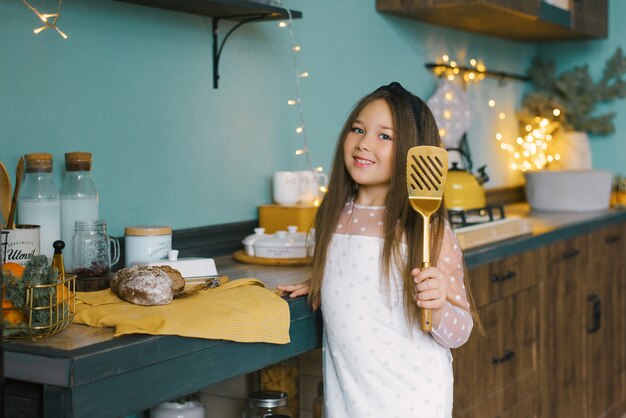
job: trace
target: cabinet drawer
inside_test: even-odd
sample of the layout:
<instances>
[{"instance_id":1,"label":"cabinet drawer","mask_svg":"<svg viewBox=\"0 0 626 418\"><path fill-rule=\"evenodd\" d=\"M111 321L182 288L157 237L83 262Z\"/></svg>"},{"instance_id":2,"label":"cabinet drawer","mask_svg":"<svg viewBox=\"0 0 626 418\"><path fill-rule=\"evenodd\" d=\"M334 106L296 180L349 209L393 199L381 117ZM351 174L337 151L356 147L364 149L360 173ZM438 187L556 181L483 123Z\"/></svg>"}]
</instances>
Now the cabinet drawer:
<instances>
[{"instance_id":1,"label":"cabinet drawer","mask_svg":"<svg viewBox=\"0 0 626 418\"><path fill-rule=\"evenodd\" d=\"M480 307L500 299L513 295L521 290L535 286L540 282L540 272L539 267L542 262L541 249L538 250L530 251L507 257L501 260L487 264L479 266L469 270L469 280L473 296L477 307Z\"/></svg>"},{"instance_id":2,"label":"cabinet drawer","mask_svg":"<svg viewBox=\"0 0 626 418\"><path fill-rule=\"evenodd\" d=\"M601 260L610 263L621 263L626 256L626 229L623 224L618 224L591 232L588 237L588 241L590 244L590 255L594 261Z\"/></svg>"},{"instance_id":3,"label":"cabinet drawer","mask_svg":"<svg viewBox=\"0 0 626 418\"><path fill-rule=\"evenodd\" d=\"M537 391L539 384L538 348L540 331L539 326L540 285L516 293L511 296L481 307L478 311L487 334L486 338L475 332L466 344L453 352L454 358L455 387L454 400L455 417L480 418L494 418L521 402Z\"/></svg>"}]
</instances>

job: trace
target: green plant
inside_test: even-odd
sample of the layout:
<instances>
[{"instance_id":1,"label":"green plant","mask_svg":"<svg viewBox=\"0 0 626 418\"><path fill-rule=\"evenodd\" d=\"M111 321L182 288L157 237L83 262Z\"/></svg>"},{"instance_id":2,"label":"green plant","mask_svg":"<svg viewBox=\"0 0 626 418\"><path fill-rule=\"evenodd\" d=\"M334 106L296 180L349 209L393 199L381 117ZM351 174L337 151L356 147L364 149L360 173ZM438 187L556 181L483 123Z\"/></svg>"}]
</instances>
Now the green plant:
<instances>
[{"instance_id":1,"label":"green plant","mask_svg":"<svg viewBox=\"0 0 626 418\"><path fill-rule=\"evenodd\" d=\"M529 92L522 98L522 107L518 115L522 128L533 121L537 116L558 121L563 129L567 131L582 131L597 135L605 135L615 132L613 121L615 113L611 112L594 116L595 107L599 103L626 97L626 82L621 78L626 72L626 57L623 56L621 48L617 48L615 54L606 62L602 78L595 84L589 73L587 65L570 69L557 76L554 62L547 63L536 57L527 73L535 87L535 91Z\"/></svg>"}]
</instances>

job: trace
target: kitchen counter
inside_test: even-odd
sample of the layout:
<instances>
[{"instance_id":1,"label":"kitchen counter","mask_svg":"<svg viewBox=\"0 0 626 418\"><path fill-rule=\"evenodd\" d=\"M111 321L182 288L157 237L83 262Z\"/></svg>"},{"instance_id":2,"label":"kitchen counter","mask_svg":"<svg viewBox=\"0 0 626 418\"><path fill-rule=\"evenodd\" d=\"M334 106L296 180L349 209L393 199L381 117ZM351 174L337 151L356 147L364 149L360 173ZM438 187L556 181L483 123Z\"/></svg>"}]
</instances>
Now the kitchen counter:
<instances>
[{"instance_id":1,"label":"kitchen counter","mask_svg":"<svg viewBox=\"0 0 626 418\"><path fill-rule=\"evenodd\" d=\"M132 335L114 338L112 330L73 325L57 335L38 341L15 342L5 343L5 375L8 380L7 391L13 398L5 400L29 409L43 407L41 416L98 417L123 416L147 409L161 402L184 395L320 347L322 339L321 315L308 307L305 298L288 299L291 318L291 343L286 345L236 343L218 340L207 340L167 336ZM626 210L613 210L604 212L559 214L531 212L527 205L519 204L505 207L507 215L525 216L532 221L532 234L465 250L467 267L473 267L514 254L578 235L598 228L626 222ZM310 267L276 267L239 264L229 256L215 258L219 273L228 275L232 280L247 277L254 277L264 281L270 289L281 283L297 283L308 278Z\"/></svg>"}]
</instances>

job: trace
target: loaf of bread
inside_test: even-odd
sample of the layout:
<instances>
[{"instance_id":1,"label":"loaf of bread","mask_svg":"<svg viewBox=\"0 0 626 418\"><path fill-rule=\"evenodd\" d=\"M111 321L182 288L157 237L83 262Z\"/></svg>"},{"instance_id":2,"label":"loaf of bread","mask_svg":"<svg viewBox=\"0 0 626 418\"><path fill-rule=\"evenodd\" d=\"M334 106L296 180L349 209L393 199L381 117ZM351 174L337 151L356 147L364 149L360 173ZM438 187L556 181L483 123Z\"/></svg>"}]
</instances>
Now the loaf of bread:
<instances>
[{"instance_id":1,"label":"loaf of bread","mask_svg":"<svg viewBox=\"0 0 626 418\"><path fill-rule=\"evenodd\" d=\"M170 303L176 293L184 288L185 282L179 272L171 267L163 266L156 267L148 266L136 266L119 270L111 280L111 290L122 299L135 304L147 306L162 305Z\"/></svg>"}]
</instances>

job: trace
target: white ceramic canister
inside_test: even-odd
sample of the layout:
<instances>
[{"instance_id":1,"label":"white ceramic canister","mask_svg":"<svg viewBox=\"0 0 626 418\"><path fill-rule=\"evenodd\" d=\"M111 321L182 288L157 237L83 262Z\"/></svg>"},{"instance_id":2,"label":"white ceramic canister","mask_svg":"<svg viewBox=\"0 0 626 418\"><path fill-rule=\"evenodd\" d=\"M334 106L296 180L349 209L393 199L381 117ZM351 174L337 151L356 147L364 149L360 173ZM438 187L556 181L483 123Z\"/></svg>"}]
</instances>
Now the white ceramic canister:
<instances>
[{"instance_id":1,"label":"white ceramic canister","mask_svg":"<svg viewBox=\"0 0 626 418\"><path fill-rule=\"evenodd\" d=\"M251 256L255 256L254 249L254 243L258 240L267 237L265 233L265 228L254 228L254 234L247 236L242 242L244 246L244 249L247 255Z\"/></svg>"},{"instance_id":2,"label":"white ceramic canister","mask_svg":"<svg viewBox=\"0 0 626 418\"><path fill-rule=\"evenodd\" d=\"M25 266L32 256L40 254L40 229L39 225L18 225L13 229L2 229L0 237L0 253L3 263L16 263Z\"/></svg>"},{"instance_id":3,"label":"white ceramic canister","mask_svg":"<svg viewBox=\"0 0 626 418\"><path fill-rule=\"evenodd\" d=\"M205 414L205 408L199 401L191 401L179 402L165 402L150 410L150 418L204 418Z\"/></svg>"},{"instance_id":4,"label":"white ceramic canister","mask_svg":"<svg viewBox=\"0 0 626 418\"><path fill-rule=\"evenodd\" d=\"M168 226L149 226L133 226L125 228L125 267L130 267L135 263L152 262L167 259L169 250L172 250L172 228Z\"/></svg>"}]
</instances>

